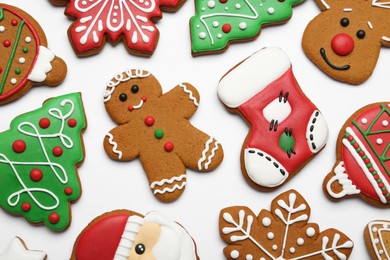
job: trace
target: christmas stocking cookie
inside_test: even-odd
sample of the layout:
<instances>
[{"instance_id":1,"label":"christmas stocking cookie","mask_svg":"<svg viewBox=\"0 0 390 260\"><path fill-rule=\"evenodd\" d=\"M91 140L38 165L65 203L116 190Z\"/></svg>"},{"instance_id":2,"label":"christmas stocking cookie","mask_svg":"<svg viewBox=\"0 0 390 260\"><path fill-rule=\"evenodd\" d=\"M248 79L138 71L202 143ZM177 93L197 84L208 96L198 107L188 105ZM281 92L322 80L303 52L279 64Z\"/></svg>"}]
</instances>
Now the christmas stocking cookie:
<instances>
[{"instance_id":1,"label":"christmas stocking cookie","mask_svg":"<svg viewBox=\"0 0 390 260\"><path fill-rule=\"evenodd\" d=\"M115 160L128 161L139 157L146 173L153 193L160 201L169 202L176 200L183 193L186 183L186 167L197 171L206 172L214 169L222 162L223 156L222 146L212 137L202 132L190 124L189 119L196 111L199 104L199 93L190 83L183 83L177 86L167 93L162 94L162 89L158 81L151 73L141 70L128 70L114 77L108 84L104 100L106 109L110 116L119 126L110 131L104 140L104 147L108 155Z\"/></svg>"},{"instance_id":2,"label":"christmas stocking cookie","mask_svg":"<svg viewBox=\"0 0 390 260\"><path fill-rule=\"evenodd\" d=\"M259 189L269 189L277 187L293 176L312 158L324 147L327 141L328 131L326 122L320 111L305 95L300 88L293 74L290 61L286 54L278 48L265 48L254 54L237 65L222 78L218 87L218 95L222 102L231 110L240 114L250 124L250 131L243 145L241 158L243 174L250 184Z\"/></svg>"},{"instance_id":3,"label":"christmas stocking cookie","mask_svg":"<svg viewBox=\"0 0 390 260\"><path fill-rule=\"evenodd\" d=\"M16 117L11 123L10 129L0 134L0 207L14 215L22 215L30 222L34 224L42 223L55 231L61 231L67 228L71 223L70 202L76 201L82 195L76 167L81 164L84 158L84 149L81 134L86 127L86 121L80 93L74 93L50 99L44 102L43 107Z\"/></svg>"}]
</instances>

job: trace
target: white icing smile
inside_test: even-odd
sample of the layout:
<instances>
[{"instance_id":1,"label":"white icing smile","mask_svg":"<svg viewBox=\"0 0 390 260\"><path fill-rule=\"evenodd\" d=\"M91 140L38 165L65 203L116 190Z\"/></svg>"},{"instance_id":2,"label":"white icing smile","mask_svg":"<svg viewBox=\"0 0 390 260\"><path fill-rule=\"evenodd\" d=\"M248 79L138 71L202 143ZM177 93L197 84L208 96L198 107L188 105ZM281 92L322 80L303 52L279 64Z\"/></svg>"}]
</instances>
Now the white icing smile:
<instances>
[{"instance_id":1,"label":"white icing smile","mask_svg":"<svg viewBox=\"0 0 390 260\"><path fill-rule=\"evenodd\" d=\"M138 105L132 106L134 105L130 105L128 108L129 111L131 111L139 109L143 106L147 99L146 97L142 97L142 98Z\"/></svg>"}]
</instances>

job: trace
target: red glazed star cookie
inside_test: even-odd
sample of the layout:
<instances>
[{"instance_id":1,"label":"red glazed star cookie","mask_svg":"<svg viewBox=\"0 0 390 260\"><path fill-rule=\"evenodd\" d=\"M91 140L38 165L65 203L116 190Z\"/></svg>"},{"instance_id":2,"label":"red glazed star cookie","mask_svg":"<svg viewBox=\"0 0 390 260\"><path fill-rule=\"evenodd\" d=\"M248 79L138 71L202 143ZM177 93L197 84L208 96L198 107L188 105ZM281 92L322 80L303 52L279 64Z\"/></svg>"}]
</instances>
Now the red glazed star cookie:
<instances>
[{"instance_id":1,"label":"red glazed star cookie","mask_svg":"<svg viewBox=\"0 0 390 260\"><path fill-rule=\"evenodd\" d=\"M390 2L385 0L315 0L322 12L310 22L305 30L302 42L303 50L313 63L314 63L324 72L334 79L351 84L360 84L367 80L374 71L380 52L381 46L390 47Z\"/></svg>"},{"instance_id":2,"label":"red glazed star cookie","mask_svg":"<svg viewBox=\"0 0 390 260\"><path fill-rule=\"evenodd\" d=\"M0 105L10 102L20 97L32 87L36 85L48 85L52 86L60 84L64 80L67 71L66 64L51 51L49 50L45 34L39 24L28 14L18 8L0 3L0 94Z\"/></svg>"},{"instance_id":3,"label":"red glazed star cookie","mask_svg":"<svg viewBox=\"0 0 390 260\"><path fill-rule=\"evenodd\" d=\"M158 259L181 260L198 260L197 252L195 243L191 237L181 225L171 220L162 214L154 211L143 216L135 212L124 210L118 210L106 213L94 219L81 233L78 237L74 245L71 260L88 260L92 259L107 260Z\"/></svg>"},{"instance_id":4,"label":"red glazed star cookie","mask_svg":"<svg viewBox=\"0 0 390 260\"><path fill-rule=\"evenodd\" d=\"M241 157L241 166L244 177L253 187L263 190L273 189L283 184L293 176L326 145L328 134L328 130L326 122L323 116L316 106L307 98L299 86L293 74L290 59L280 48L264 48L241 62L223 76L218 85L218 96L228 109L241 115L250 126L250 131L242 146Z\"/></svg>"},{"instance_id":5,"label":"red glazed star cookie","mask_svg":"<svg viewBox=\"0 0 390 260\"><path fill-rule=\"evenodd\" d=\"M371 222L365 227L364 235L366 246L369 252L372 259L382 260L386 260L390 259L390 221L386 220L376 220Z\"/></svg>"},{"instance_id":6,"label":"red glazed star cookie","mask_svg":"<svg viewBox=\"0 0 390 260\"><path fill-rule=\"evenodd\" d=\"M104 140L104 147L108 155L115 160L128 161L139 156L154 195L163 202L170 202L175 200L183 193L186 183L186 167L196 171L205 172L215 169L223 160L223 150L218 141L194 127L188 120L196 111L199 104L199 93L190 83L183 83L177 86L167 93L163 94L161 86L155 77L147 71L139 70L128 70L114 77L108 84L104 100L106 109L110 116L119 126L110 131Z\"/></svg>"},{"instance_id":7,"label":"red glazed star cookie","mask_svg":"<svg viewBox=\"0 0 390 260\"><path fill-rule=\"evenodd\" d=\"M333 168L332 172L328 174L324 181L323 188L331 200L338 200L347 197L354 196L358 196L372 204L382 207L390 207L390 155L389 151L390 143L390 102L382 102L368 105L355 112L347 121L342 128L338 137L336 150L337 160Z\"/></svg>"},{"instance_id":8,"label":"red glazed star cookie","mask_svg":"<svg viewBox=\"0 0 390 260\"><path fill-rule=\"evenodd\" d=\"M132 1L128 0L124 1L113 0L97 1L75 0L50 0L53 4L60 5L68 3L65 13L68 16L77 20L69 27L68 35L74 50L78 56L89 56L97 53L101 51L105 44L106 40L115 45L122 40L126 48L130 53L142 56L148 56L152 55L157 45L159 37L159 32L155 24L158 20L162 18L162 11L172 12L178 10L186 0L140 0Z\"/></svg>"},{"instance_id":9,"label":"red glazed star cookie","mask_svg":"<svg viewBox=\"0 0 390 260\"><path fill-rule=\"evenodd\" d=\"M11 242L4 253L0 255L0 259L5 260L45 260L47 255L43 252L41 251L29 250L26 245L24 241L20 238L19 237L15 237Z\"/></svg>"},{"instance_id":10,"label":"red glazed star cookie","mask_svg":"<svg viewBox=\"0 0 390 260\"><path fill-rule=\"evenodd\" d=\"M224 249L224 253L227 259L238 259L243 260L254 259L261 260L270 259L275 260L279 259L290 260L311 259L321 260L319 259L335 260L348 259L353 249L353 242L343 233L333 228L325 230L321 232L318 225L314 223L309 223L310 211L310 207L303 197L293 189L280 195L274 199L271 205L271 211L263 209L257 216L248 208L243 206L235 206L223 209L220 214L219 221L220 237L229 245Z\"/></svg>"}]
</instances>

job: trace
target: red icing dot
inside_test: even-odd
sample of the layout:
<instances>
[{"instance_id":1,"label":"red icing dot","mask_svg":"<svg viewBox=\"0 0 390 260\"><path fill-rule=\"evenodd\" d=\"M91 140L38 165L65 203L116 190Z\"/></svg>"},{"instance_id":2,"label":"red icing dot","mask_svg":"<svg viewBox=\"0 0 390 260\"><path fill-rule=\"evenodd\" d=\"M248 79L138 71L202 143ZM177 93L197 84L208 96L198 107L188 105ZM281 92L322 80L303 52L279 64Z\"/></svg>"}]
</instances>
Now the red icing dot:
<instances>
[{"instance_id":1,"label":"red icing dot","mask_svg":"<svg viewBox=\"0 0 390 260\"><path fill-rule=\"evenodd\" d=\"M388 193L388 192L389 191L385 190L381 192L383 193L382 194L386 196Z\"/></svg>"},{"instance_id":2,"label":"red icing dot","mask_svg":"<svg viewBox=\"0 0 390 260\"><path fill-rule=\"evenodd\" d=\"M0 68L0 72L1 74L3 70L1 66Z\"/></svg>"},{"instance_id":3,"label":"red icing dot","mask_svg":"<svg viewBox=\"0 0 390 260\"><path fill-rule=\"evenodd\" d=\"M353 51L354 47L354 42L353 38L349 35L344 33L341 33L334 36L331 42L331 46L333 50L337 55L342 56L346 56L350 54Z\"/></svg>"},{"instance_id":4,"label":"red icing dot","mask_svg":"<svg viewBox=\"0 0 390 260\"><path fill-rule=\"evenodd\" d=\"M353 147L356 149L360 147L358 143L357 142L353 144Z\"/></svg>"},{"instance_id":5,"label":"red icing dot","mask_svg":"<svg viewBox=\"0 0 390 260\"><path fill-rule=\"evenodd\" d=\"M54 147L52 151L54 156L58 157L62 155L63 153L63 149L59 146L55 146L57 147Z\"/></svg>"},{"instance_id":6,"label":"red icing dot","mask_svg":"<svg viewBox=\"0 0 390 260\"><path fill-rule=\"evenodd\" d=\"M145 96L144 96L140 99L142 99L142 101L146 102L147 101L147 97Z\"/></svg>"},{"instance_id":7,"label":"red icing dot","mask_svg":"<svg viewBox=\"0 0 390 260\"><path fill-rule=\"evenodd\" d=\"M370 162L370 160L371 159L368 158L364 159L364 163L367 164L371 163Z\"/></svg>"},{"instance_id":8,"label":"red icing dot","mask_svg":"<svg viewBox=\"0 0 390 260\"><path fill-rule=\"evenodd\" d=\"M352 137L351 135L347 137L348 141L350 141L350 143L353 139L354 141L353 135Z\"/></svg>"},{"instance_id":9,"label":"red icing dot","mask_svg":"<svg viewBox=\"0 0 390 260\"><path fill-rule=\"evenodd\" d=\"M12 19L11 24L14 26L18 25L18 21L14 20L13 21Z\"/></svg>"},{"instance_id":10,"label":"red icing dot","mask_svg":"<svg viewBox=\"0 0 390 260\"><path fill-rule=\"evenodd\" d=\"M362 149L359 153L359 154L362 158L365 154L365 153Z\"/></svg>"},{"instance_id":11,"label":"red icing dot","mask_svg":"<svg viewBox=\"0 0 390 260\"><path fill-rule=\"evenodd\" d=\"M59 214L57 213L52 213L49 215L49 219L50 223L55 224L57 224L59 222L60 218Z\"/></svg>"},{"instance_id":12,"label":"red icing dot","mask_svg":"<svg viewBox=\"0 0 390 260\"><path fill-rule=\"evenodd\" d=\"M378 184L379 189L380 188L383 188L384 187L384 183L382 182Z\"/></svg>"},{"instance_id":13,"label":"red icing dot","mask_svg":"<svg viewBox=\"0 0 390 260\"><path fill-rule=\"evenodd\" d=\"M375 171L373 167L371 167L368 169L370 173L373 173ZM378 176L377 174L376 176Z\"/></svg>"},{"instance_id":14,"label":"red icing dot","mask_svg":"<svg viewBox=\"0 0 390 260\"><path fill-rule=\"evenodd\" d=\"M74 127L78 124L77 123L76 119L72 118L68 120L68 126L73 128Z\"/></svg>"},{"instance_id":15,"label":"red icing dot","mask_svg":"<svg viewBox=\"0 0 390 260\"><path fill-rule=\"evenodd\" d=\"M33 181L37 182L41 180L43 178L43 174L41 170L36 168L35 168L31 170L30 173L30 177Z\"/></svg>"},{"instance_id":16,"label":"red icing dot","mask_svg":"<svg viewBox=\"0 0 390 260\"><path fill-rule=\"evenodd\" d=\"M170 152L174 149L174 144L171 142L167 142L164 146L165 151Z\"/></svg>"},{"instance_id":17,"label":"red icing dot","mask_svg":"<svg viewBox=\"0 0 390 260\"><path fill-rule=\"evenodd\" d=\"M21 207L24 212L28 212L31 208L31 207L30 203L26 202L24 203L23 203Z\"/></svg>"},{"instance_id":18,"label":"red icing dot","mask_svg":"<svg viewBox=\"0 0 390 260\"><path fill-rule=\"evenodd\" d=\"M374 174L374 179L377 180L380 178L379 175L380 174L376 174L375 176Z\"/></svg>"},{"instance_id":19,"label":"red icing dot","mask_svg":"<svg viewBox=\"0 0 390 260\"><path fill-rule=\"evenodd\" d=\"M25 151L26 147L26 143L22 140L17 140L13 143L12 147L14 151L14 152L19 153L23 153Z\"/></svg>"},{"instance_id":20,"label":"red icing dot","mask_svg":"<svg viewBox=\"0 0 390 260\"><path fill-rule=\"evenodd\" d=\"M219 0L220 3L225 3L229 0Z\"/></svg>"},{"instance_id":21,"label":"red icing dot","mask_svg":"<svg viewBox=\"0 0 390 260\"><path fill-rule=\"evenodd\" d=\"M389 202L390 200L390 196L386 198Z\"/></svg>"},{"instance_id":22,"label":"red icing dot","mask_svg":"<svg viewBox=\"0 0 390 260\"><path fill-rule=\"evenodd\" d=\"M145 119L145 124L148 126L152 126L154 124L155 120L153 116L147 116Z\"/></svg>"},{"instance_id":23,"label":"red icing dot","mask_svg":"<svg viewBox=\"0 0 390 260\"><path fill-rule=\"evenodd\" d=\"M71 195L73 193L73 189L71 187L67 187L64 189L64 193L67 195Z\"/></svg>"},{"instance_id":24,"label":"red icing dot","mask_svg":"<svg viewBox=\"0 0 390 260\"><path fill-rule=\"evenodd\" d=\"M222 27L222 31L225 33L229 33L231 30L231 25L229 24L224 24Z\"/></svg>"},{"instance_id":25,"label":"red icing dot","mask_svg":"<svg viewBox=\"0 0 390 260\"><path fill-rule=\"evenodd\" d=\"M134 108L131 104L128 108L129 111L133 111L134 109Z\"/></svg>"},{"instance_id":26,"label":"red icing dot","mask_svg":"<svg viewBox=\"0 0 390 260\"><path fill-rule=\"evenodd\" d=\"M10 47L11 45L11 41L9 40L5 40L3 43L4 47Z\"/></svg>"},{"instance_id":27,"label":"red icing dot","mask_svg":"<svg viewBox=\"0 0 390 260\"><path fill-rule=\"evenodd\" d=\"M42 118L41 120L40 118L39 125L42 129L45 129L49 127L51 122L50 121L48 118Z\"/></svg>"}]
</instances>

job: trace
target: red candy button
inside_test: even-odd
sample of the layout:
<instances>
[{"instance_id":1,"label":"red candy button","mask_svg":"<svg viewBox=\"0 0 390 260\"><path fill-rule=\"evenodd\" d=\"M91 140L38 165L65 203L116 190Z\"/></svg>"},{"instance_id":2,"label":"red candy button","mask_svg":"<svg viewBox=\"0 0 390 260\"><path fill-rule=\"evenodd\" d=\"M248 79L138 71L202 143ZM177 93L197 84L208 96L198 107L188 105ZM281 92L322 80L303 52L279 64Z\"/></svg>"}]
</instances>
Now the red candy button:
<instances>
[{"instance_id":1,"label":"red candy button","mask_svg":"<svg viewBox=\"0 0 390 260\"><path fill-rule=\"evenodd\" d=\"M31 208L31 206L28 202L24 202L26 203L23 203L21 207L24 212L28 212Z\"/></svg>"},{"instance_id":2,"label":"red candy button","mask_svg":"<svg viewBox=\"0 0 390 260\"><path fill-rule=\"evenodd\" d=\"M33 181L37 182L41 180L43 178L43 174L41 170L36 168L35 168L31 170L30 173L30 177Z\"/></svg>"},{"instance_id":3,"label":"red candy button","mask_svg":"<svg viewBox=\"0 0 390 260\"><path fill-rule=\"evenodd\" d=\"M61 147L57 146L55 147L54 147L52 151L54 156L58 157L62 155L63 151L63 149Z\"/></svg>"},{"instance_id":4,"label":"red candy button","mask_svg":"<svg viewBox=\"0 0 390 260\"><path fill-rule=\"evenodd\" d=\"M49 127L51 122L50 121L48 118L42 118L39 122L39 126L43 129L45 129Z\"/></svg>"},{"instance_id":5,"label":"red candy button","mask_svg":"<svg viewBox=\"0 0 390 260\"><path fill-rule=\"evenodd\" d=\"M151 126L154 124L155 120L153 116L147 116L145 119L145 124L150 127Z\"/></svg>"},{"instance_id":6,"label":"red candy button","mask_svg":"<svg viewBox=\"0 0 390 260\"><path fill-rule=\"evenodd\" d=\"M171 142L167 142L164 146L165 151L170 152L174 149L174 144Z\"/></svg>"},{"instance_id":7,"label":"red candy button","mask_svg":"<svg viewBox=\"0 0 390 260\"><path fill-rule=\"evenodd\" d=\"M73 193L73 189L70 187L66 187L64 190L65 194L67 195L71 195Z\"/></svg>"},{"instance_id":8,"label":"red candy button","mask_svg":"<svg viewBox=\"0 0 390 260\"><path fill-rule=\"evenodd\" d=\"M49 215L49 219L50 223L55 224L57 224L59 222L60 218L60 216L56 213L52 213Z\"/></svg>"},{"instance_id":9,"label":"red candy button","mask_svg":"<svg viewBox=\"0 0 390 260\"><path fill-rule=\"evenodd\" d=\"M12 19L11 24L14 26L18 25L18 21L14 20L13 21Z\"/></svg>"},{"instance_id":10,"label":"red candy button","mask_svg":"<svg viewBox=\"0 0 390 260\"><path fill-rule=\"evenodd\" d=\"M222 31L225 33L229 33L231 30L231 25L229 24L224 24L222 27Z\"/></svg>"},{"instance_id":11,"label":"red candy button","mask_svg":"<svg viewBox=\"0 0 390 260\"><path fill-rule=\"evenodd\" d=\"M73 128L74 127L78 124L77 123L76 119L72 118L70 120L69 118L68 125L68 126Z\"/></svg>"},{"instance_id":12,"label":"red candy button","mask_svg":"<svg viewBox=\"0 0 390 260\"><path fill-rule=\"evenodd\" d=\"M10 40L5 40L3 43L4 47L10 47L11 45L11 44Z\"/></svg>"},{"instance_id":13,"label":"red candy button","mask_svg":"<svg viewBox=\"0 0 390 260\"><path fill-rule=\"evenodd\" d=\"M353 38L349 35L344 33L342 33L334 36L331 42L331 46L333 50L337 55L342 56L346 56L350 54L353 51L354 47L354 42Z\"/></svg>"},{"instance_id":14,"label":"red candy button","mask_svg":"<svg viewBox=\"0 0 390 260\"><path fill-rule=\"evenodd\" d=\"M26 143L22 140L17 140L13 143L12 147L14 151L14 152L19 153L23 153L25 151L26 147Z\"/></svg>"}]
</instances>

